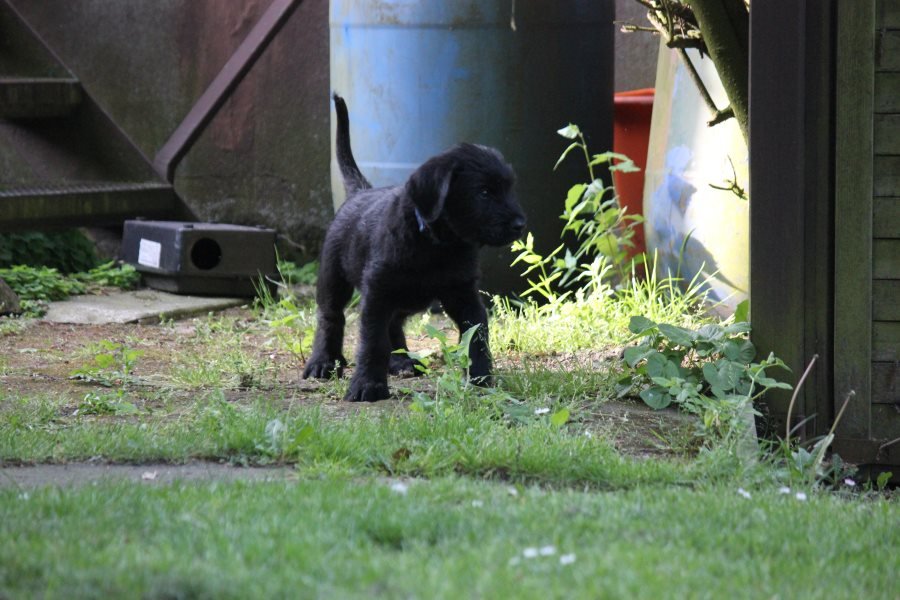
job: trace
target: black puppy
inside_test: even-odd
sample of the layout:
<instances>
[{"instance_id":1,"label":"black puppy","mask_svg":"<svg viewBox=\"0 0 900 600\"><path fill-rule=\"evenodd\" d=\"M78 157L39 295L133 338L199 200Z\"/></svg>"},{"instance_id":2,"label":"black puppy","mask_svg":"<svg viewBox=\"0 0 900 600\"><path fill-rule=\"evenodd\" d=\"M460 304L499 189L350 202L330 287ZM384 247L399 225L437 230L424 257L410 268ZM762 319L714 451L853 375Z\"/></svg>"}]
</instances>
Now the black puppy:
<instances>
[{"instance_id":1,"label":"black puppy","mask_svg":"<svg viewBox=\"0 0 900 600\"><path fill-rule=\"evenodd\" d=\"M333 95L337 118L336 153L347 196L327 233L322 252L317 288L318 324L312 353L302 377L328 378L348 363L341 352L345 321L343 311L355 287L361 290L360 342L356 365L345 401L375 401L389 397L386 375L415 370L412 358L392 351L407 348L402 326L409 315L426 309L436 298L462 333L476 324L479 328L470 345L469 377L474 383L490 384L491 360L488 343L487 314L478 294L478 250L482 245L503 246L524 235L526 218L513 192L514 172L495 149L462 143L426 161L402 186L374 189L361 173L351 153L347 107L341 96Z\"/></svg>"}]
</instances>

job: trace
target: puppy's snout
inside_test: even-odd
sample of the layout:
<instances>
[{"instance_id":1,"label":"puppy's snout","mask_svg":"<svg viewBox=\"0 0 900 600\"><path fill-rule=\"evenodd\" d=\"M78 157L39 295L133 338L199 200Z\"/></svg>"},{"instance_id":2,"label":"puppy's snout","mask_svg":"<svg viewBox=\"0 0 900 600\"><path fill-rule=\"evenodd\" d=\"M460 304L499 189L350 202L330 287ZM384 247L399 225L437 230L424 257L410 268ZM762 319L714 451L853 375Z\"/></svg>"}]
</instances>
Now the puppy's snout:
<instances>
[{"instance_id":1,"label":"puppy's snout","mask_svg":"<svg viewBox=\"0 0 900 600\"><path fill-rule=\"evenodd\" d=\"M514 219L510 224L510 228L512 232L516 237L516 239L520 238L524 235L526 228L527 224L525 216L519 216Z\"/></svg>"}]
</instances>

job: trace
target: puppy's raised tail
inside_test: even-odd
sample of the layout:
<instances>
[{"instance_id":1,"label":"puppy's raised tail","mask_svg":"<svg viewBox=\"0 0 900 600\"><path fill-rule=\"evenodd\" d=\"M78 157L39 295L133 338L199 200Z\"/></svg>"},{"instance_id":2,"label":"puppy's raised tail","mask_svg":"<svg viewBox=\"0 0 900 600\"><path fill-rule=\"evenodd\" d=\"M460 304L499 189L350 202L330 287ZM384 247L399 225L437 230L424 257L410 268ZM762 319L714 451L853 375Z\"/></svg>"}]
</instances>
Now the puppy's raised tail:
<instances>
[{"instance_id":1,"label":"puppy's raised tail","mask_svg":"<svg viewBox=\"0 0 900 600\"><path fill-rule=\"evenodd\" d=\"M372 188L371 184L360 171L353 156L350 142L348 109L343 98L334 92L333 97L337 117L336 126L336 155L339 167L341 172L346 193L348 197L361 190Z\"/></svg>"}]
</instances>

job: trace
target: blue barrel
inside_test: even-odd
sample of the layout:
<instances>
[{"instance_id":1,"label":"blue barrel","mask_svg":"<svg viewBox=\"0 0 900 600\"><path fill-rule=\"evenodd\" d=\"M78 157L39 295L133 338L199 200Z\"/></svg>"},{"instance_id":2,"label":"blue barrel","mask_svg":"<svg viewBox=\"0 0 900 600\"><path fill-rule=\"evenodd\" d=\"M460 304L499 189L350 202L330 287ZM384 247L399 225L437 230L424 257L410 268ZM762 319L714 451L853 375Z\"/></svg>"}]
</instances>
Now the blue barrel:
<instances>
[{"instance_id":1,"label":"blue barrel","mask_svg":"<svg viewBox=\"0 0 900 600\"><path fill-rule=\"evenodd\" d=\"M331 87L348 101L353 150L360 168L375 186L401 184L421 162L459 142L465 141L497 147L518 172L517 189L539 248L546 251L558 245L563 204L569 186L587 179L586 167L573 157L555 173L552 165L569 142L555 132L571 121L585 130L591 150L598 153L612 148L613 52L613 1L604 0L330 0ZM483 250L483 288L496 292L522 291L517 269L509 269L512 253L505 248ZM332 151L332 186L336 207L343 201L343 189Z\"/></svg>"}]
</instances>

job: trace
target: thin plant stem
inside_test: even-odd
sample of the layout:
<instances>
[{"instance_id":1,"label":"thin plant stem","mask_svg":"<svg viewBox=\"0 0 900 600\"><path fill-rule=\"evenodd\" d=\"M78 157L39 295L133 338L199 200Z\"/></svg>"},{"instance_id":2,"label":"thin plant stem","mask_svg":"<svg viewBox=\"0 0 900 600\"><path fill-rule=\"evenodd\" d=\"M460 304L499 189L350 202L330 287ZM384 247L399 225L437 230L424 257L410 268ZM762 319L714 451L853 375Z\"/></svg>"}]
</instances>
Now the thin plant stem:
<instances>
[{"instance_id":1,"label":"thin plant stem","mask_svg":"<svg viewBox=\"0 0 900 600\"><path fill-rule=\"evenodd\" d=\"M791 435L791 418L794 406L800 391L807 377L818 359L818 354L814 354L800 379L792 395L788 408L786 423L786 436L785 440L789 443Z\"/></svg>"}]
</instances>

